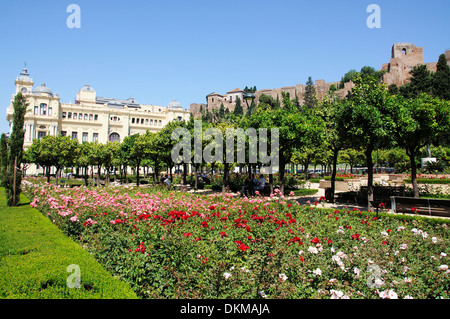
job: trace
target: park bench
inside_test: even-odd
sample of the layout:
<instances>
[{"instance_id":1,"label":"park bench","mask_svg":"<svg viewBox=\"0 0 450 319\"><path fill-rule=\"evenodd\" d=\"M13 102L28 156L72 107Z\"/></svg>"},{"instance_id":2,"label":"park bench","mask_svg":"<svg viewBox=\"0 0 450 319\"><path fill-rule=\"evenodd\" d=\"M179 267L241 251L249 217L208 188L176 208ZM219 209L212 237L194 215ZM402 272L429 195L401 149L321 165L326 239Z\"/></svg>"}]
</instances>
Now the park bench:
<instances>
[{"instance_id":1,"label":"park bench","mask_svg":"<svg viewBox=\"0 0 450 319\"><path fill-rule=\"evenodd\" d=\"M400 213L414 213L422 215L436 216L445 217L450 217L450 200L440 199L414 198L416 197L391 196L391 208L393 212Z\"/></svg>"}]
</instances>

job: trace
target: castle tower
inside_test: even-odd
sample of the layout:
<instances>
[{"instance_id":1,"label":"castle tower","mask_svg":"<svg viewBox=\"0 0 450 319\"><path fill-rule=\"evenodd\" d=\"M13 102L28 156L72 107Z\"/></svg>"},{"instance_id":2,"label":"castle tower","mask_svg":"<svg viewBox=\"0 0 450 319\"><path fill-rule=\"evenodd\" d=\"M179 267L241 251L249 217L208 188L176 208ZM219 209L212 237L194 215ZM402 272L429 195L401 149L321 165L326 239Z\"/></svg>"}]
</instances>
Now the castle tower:
<instances>
[{"instance_id":1,"label":"castle tower","mask_svg":"<svg viewBox=\"0 0 450 319\"><path fill-rule=\"evenodd\" d=\"M399 86L406 84L411 76L410 72L414 67L419 65L424 64L423 57L423 47L417 47L411 43L395 43L392 48L391 58L389 63L383 64L382 69L388 71L383 77L384 82L387 84L395 84Z\"/></svg>"}]
</instances>

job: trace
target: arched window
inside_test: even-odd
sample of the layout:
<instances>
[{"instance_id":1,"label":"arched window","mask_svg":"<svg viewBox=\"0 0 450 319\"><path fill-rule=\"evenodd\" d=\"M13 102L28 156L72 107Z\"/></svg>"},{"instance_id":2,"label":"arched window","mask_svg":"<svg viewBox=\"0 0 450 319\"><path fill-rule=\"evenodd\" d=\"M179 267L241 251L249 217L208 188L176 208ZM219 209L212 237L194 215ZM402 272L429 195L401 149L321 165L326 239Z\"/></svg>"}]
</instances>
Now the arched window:
<instances>
[{"instance_id":1,"label":"arched window","mask_svg":"<svg viewBox=\"0 0 450 319\"><path fill-rule=\"evenodd\" d=\"M120 142L120 135L117 133L111 133L109 139L110 142Z\"/></svg>"},{"instance_id":2,"label":"arched window","mask_svg":"<svg viewBox=\"0 0 450 319\"><path fill-rule=\"evenodd\" d=\"M405 56L407 53L406 48L403 48L402 51L402 52Z\"/></svg>"}]
</instances>

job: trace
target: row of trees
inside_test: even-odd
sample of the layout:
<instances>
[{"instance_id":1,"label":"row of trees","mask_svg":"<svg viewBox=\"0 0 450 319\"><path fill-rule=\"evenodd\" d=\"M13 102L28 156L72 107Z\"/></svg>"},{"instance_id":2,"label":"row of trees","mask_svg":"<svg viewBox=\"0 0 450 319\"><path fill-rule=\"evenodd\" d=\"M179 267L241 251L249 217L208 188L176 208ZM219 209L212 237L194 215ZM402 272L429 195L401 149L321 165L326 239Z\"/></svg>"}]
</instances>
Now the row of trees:
<instances>
[{"instance_id":1,"label":"row of trees","mask_svg":"<svg viewBox=\"0 0 450 319\"><path fill-rule=\"evenodd\" d=\"M318 101L311 78L308 79L307 88L303 105L283 91L281 97L273 98L261 94L258 105L252 105L253 111L240 114L219 111L216 115L207 117L203 115L201 124L202 150L214 154L220 147L218 140L223 141L229 138L227 129L278 129L279 153L279 172L277 181L273 181L273 174L269 173L269 184L272 189L276 182L283 193L285 180L284 171L289 164L300 164L307 168L312 163L317 164L319 157L327 165L332 166L332 193L334 193L334 183L339 155L346 154L352 149L362 154L368 171L368 202L373 200L373 172L374 164L373 155L375 150L402 149L409 159L415 197L419 195L416 181L417 169L417 157L421 149L428 144L448 144L450 128L450 103L423 90L412 96L406 96L387 88L381 81L378 73L371 74L367 69L363 77L358 71L352 78L355 86L346 98L340 99L331 89L322 101ZM194 137L197 133L193 117L188 121L174 121L165 126L160 132L126 137L122 143L93 144L89 143L79 144L67 137L45 137L41 140L36 140L26 154L29 161L45 167L48 180L50 175L50 166L60 170L64 167L75 167L82 170L87 181L88 166L96 166L99 172L104 168L108 178L112 167L118 168L125 175L128 167L136 168L138 185L139 183L139 167L150 167L156 181L161 168L172 169L176 164L171 156L172 149L180 143L181 137L172 138L172 134L176 128L184 128ZM225 156L207 164L223 170L223 191L227 190L230 173L237 160L229 161ZM206 163L196 159L194 139L190 139L190 154L185 154L183 182L186 182L187 161L192 163L195 172ZM257 163L250 163L249 159L250 149L258 142L244 135L245 141L246 164L249 173L256 172L256 168L264 166L260 158ZM209 129L216 129L214 134L206 134ZM269 149L272 138L268 135ZM416 82L414 73L411 83ZM237 142L239 136L232 139ZM242 151L236 148L235 153Z\"/></svg>"},{"instance_id":2,"label":"row of trees","mask_svg":"<svg viewBox=\"0 0 450 319\"><path fill-rule=\"evenodd\" d=\"M120 170L120 175L126 179L128 168L133 168L136 172L137 184L140 184L140 167L152 167L155 181L163 167L172 169L175 165L171 159L171 149L174 145L171 139L171 133L178 123L174 120L157 133L147 132L142 135L137 134L126 137L122 142L109 142L105 144L90 142L79 143L78 140L65 136L46 136L41 139L35 139L30 147L25 153L25 162L37 164L43 168L48 182L50 182L51 170L53 166L56 170L56 180L64 168L71 167L76 168L78 174L84 178L87 186L90 167L92 176L95 167L97 171L97 183L99 183L102 170L106 173L106 183L110 182L110 173L116 169Z\"/></svg>"},{"instance_id":3,"label":"row of trees","mask_svg":"<svg viewBox=\"0 0 450 319\"><path fill-rule=\"evenodd\" d=\"M376 149L387 149L397 147L403 149L409 158L415 195L418 196L416 179L417 165L416 160L418 152L428 143L439 144L441 138L450 131L450 107L448 102L423 93L414 98L406 98L401 95L392 95L377 77L368 76L363 79L359 74L354 78L355 86L350 96L342 100L331 92L322 101L310 106L301 106L287 94L283 92L279 107L276 100L266 100L252 115L239 117L231 114L229 120L202 122L202 151L208 149L213 155L219 145L215 136L206 137L206 131L210 128L215 128L221 132L220 141L227 140L227 128L264 129L279 128L279 181L273 181L272 174L269 174L269 184L277 183L284 192L285 168L291 163L307 166L319 157L325 158L332 167L332 186L335 179L339 153L347 149L355 149L363 153L368 171L368 201L373 200L373 154ZM151 167L156 180L161 167L173 168L177 164L172 160L171 151L182 139L172 139L172 132L177 128L186 128L193 137L196 133L193 117L188 121L174 121L165 126L160 132L126 137L122 143L93 144L85 143L81 144L67 137L45 137L41 140L36 140L28 151L30 161L47 168L54 166L58 170L68 166L74 166L85 170L90 165L106 168L107 175L112 167L119 167L124 173L128 166L136 168L138 184L139 182L139 168L143 166ZM227 162L224 154L224 158L208 164L222 169L224 173L223 190L227 190L229 174L236 162ZM262 167L261 161L253 164L248 162L249 151L252 146L247 135L246 150L248 172L255 172L257 166ZM195 163L194 139L191 139L191 153L186 155L197 171L204 163ZM272 136L268 136L269 148Z\"/></svg>"}]
</instances>

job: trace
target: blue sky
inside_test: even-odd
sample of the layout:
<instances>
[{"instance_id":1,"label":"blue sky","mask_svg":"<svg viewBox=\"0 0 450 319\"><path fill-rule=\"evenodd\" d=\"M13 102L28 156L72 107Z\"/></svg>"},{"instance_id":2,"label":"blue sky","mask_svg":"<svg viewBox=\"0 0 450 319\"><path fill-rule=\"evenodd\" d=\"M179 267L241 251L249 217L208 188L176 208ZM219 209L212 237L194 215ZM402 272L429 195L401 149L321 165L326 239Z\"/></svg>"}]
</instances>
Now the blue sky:
<instances>
[{"instance_id":1,"label":"blue sky","mask_svg":"<svg viewBox=\"0 0 450 319\"><path fill-rule=\"evenodd\" d=\"M99 96L125 99L131 97L144 104L167 105L174 97L187 109L191 103L204 103L206 95L214 91L224 93L237 87L255 86L259 89L284 87L306 82L309 76L314 80L337 81L350 69L358 70L366 64L380 70L383 63L389 62L392 45L397 42L410 42L424 48L424 62L437 61L439 55L450 49L449 36L450 0L415 1L411 0L382 1L378 0L307 1L281 0L276 1L258 0L225 1L211 0L134 1L96 1L72 0L36 1L6 0L0 2L0 98L4 112L0 117L0 132L9 132L6 113L14 88L14 82L25 62L36 86L43 82L61 97L61 102L73 102L78 91L86 82L93 86ZM81 12L81 29L69 29L65 22L70 14L65 11L71 2L80 6ZM381 29L367 28L367 6L372 3L381 6Z\"/></svg>"}]
</instances>

